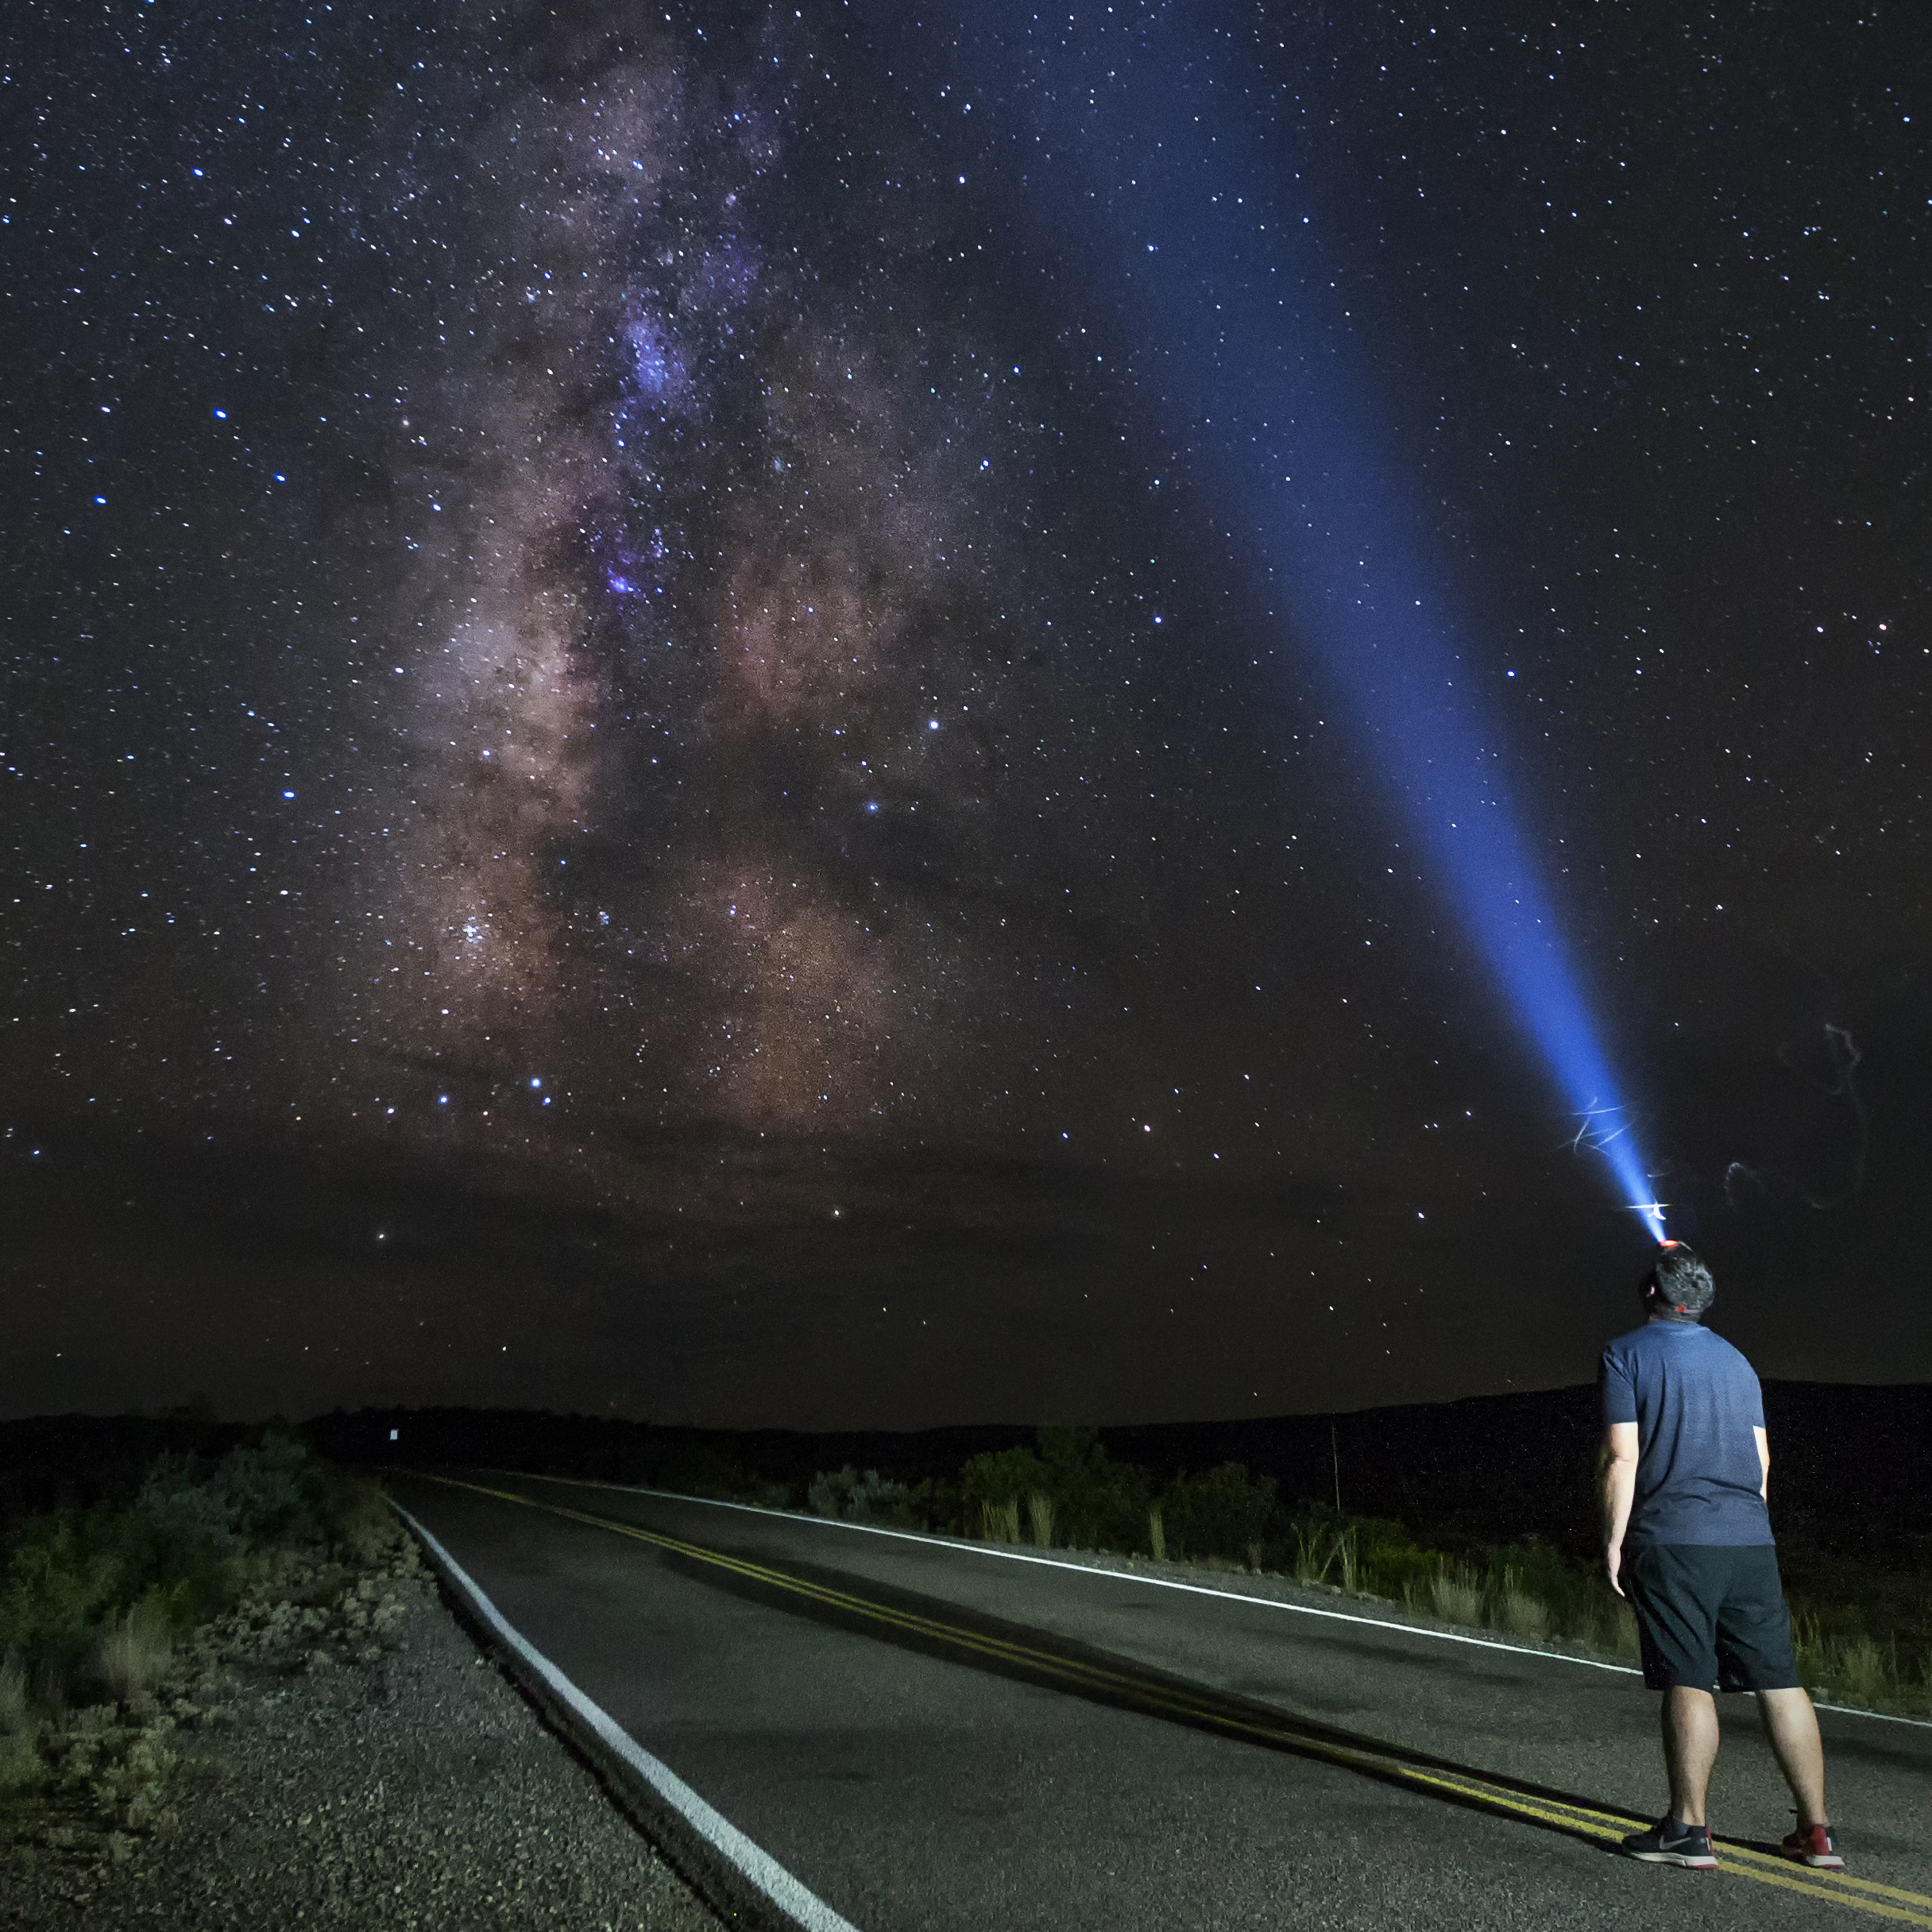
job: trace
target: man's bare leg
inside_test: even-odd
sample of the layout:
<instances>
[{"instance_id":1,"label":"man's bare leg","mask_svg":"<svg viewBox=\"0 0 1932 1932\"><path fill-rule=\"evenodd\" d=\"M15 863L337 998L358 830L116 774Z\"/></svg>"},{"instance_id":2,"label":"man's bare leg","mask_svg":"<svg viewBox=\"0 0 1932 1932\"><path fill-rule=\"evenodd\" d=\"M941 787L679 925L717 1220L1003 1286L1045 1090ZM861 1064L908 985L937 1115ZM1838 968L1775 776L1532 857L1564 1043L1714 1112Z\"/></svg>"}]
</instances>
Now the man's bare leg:
<instances>
[{"instance_id":1,"label":"man's bare leg","mask_svg":"<svg viewBox=\"0 0 1932 1932\"><path fill-rule=\"evenodd\" d=\"M1674 1686L1663 1691L1662 1714L1663 1738L1671 1791L1671 1815L1683 1825L1706 1826L1708 1786L1721 1740L1714 1698L1708 1690Z\"/></svg>"},{"instance_id":2,"label":"man's bare leg","mask_svg":"<svg viewBox=\"0 0 1932 1932\"><path fill-rule=\"evenodd\" d=\"M1825 1806L1823 1752L1818 1723L1810 1697L1803 1687L1760 1690L1755 1694L1768 1743L1796 1802L1800 1828L1830 1822Z\"/></svg>"}]
</instances>

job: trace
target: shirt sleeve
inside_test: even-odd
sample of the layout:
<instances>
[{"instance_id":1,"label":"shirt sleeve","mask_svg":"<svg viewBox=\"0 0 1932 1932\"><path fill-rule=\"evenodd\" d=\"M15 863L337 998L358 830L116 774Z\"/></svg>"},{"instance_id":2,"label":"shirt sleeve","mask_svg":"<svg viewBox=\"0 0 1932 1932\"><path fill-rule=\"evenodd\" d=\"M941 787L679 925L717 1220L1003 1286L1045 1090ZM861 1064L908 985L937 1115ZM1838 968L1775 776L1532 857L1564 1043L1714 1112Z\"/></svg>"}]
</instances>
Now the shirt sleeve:
<instances>
[{"instance_id":1,"label":"shirt sleeve","mask_svg":"<svg viewBox=\"0 0 1932 1932\"><path fill-rule=\"evenodd\" d=\"M1639 1419L1634 1389L1627 1362L1613 1349L1606 1349L1602 1358L1599 1381L1603 1422L1607 1425L1636 1422Z\"/></svg>"}]
</instances>

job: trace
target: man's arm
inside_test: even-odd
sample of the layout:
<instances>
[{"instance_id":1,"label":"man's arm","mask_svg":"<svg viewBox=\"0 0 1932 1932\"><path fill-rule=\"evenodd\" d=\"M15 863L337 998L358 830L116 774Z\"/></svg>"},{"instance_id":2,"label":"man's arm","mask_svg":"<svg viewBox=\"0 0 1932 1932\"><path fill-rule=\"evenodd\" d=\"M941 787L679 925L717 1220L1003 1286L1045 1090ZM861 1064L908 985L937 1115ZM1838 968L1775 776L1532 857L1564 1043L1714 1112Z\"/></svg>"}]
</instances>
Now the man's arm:
<instances>
[{"instance_id":1,"label":"man's arm","mask_svg":"<svg viewBox=\"0 0 1932 1932\"><path fill-rule=\"evenodd\" d=\"M1760 1494L1768 1502L1768 1473L1771 1462L1767 1431L1764 1426L1754 1426L1753 1433L1761 1473Z\"/></svg>"},{"instance_id":2,"label":"man's arm","mask_svg":"<svg viewBox=\"0 0 1932 1932\"><path fill-rule=\"evenodd\" d=\"M1623 1540L1632 1510L1639 1455L1638 1424L1633 1421L1607 1424L1602 1459L1603 1477L1602 1500L1605 1572L1612 1588L1621 1596L1625 1594L1620 1579Z\"/></svg>"}]
</instances>

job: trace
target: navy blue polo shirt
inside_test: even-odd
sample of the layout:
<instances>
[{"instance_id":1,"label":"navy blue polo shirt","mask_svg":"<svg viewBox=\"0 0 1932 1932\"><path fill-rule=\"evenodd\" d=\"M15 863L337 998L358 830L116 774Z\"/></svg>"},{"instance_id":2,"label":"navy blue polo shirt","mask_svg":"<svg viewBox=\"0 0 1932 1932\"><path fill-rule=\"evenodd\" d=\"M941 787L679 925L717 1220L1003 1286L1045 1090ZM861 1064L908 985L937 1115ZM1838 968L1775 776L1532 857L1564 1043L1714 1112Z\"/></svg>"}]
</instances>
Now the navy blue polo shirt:
<instances>
[{"instance_id":1,"label":"navy blue polo shirt","mask_svg":"<svg viewBox=\"0 0 1932 1932\"><path fill-rule=\"evenodd\" d=\"M1741 1354L1728 1342L1698 1324L1654 1319L1610 1344L1602 1357L1600 1384L1605 1423L1636 1423L1640 1451L1626 1544L1743 1546L1773 1544L1753 1430L1764 1424L1759 1379Z\"/></svg>"}]
</instances>

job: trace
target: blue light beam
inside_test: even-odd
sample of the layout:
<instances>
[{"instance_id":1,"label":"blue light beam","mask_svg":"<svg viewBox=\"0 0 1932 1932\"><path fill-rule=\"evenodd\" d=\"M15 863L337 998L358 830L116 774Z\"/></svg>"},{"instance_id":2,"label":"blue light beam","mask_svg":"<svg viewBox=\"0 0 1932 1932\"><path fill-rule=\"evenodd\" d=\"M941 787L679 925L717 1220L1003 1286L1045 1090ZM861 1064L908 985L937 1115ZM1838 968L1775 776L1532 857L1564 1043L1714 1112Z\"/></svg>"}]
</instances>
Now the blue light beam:
<instances>
[{"instance_id":1,"label":"blue light beam","mask_svg":"<svg viewBox=\"0 0 1932 1932\"><path fill-rule=\"evenodd\" d=\"M1319 246L1316 204L1304 183L1326 154L1293 152L1256 133L1236 104L1253 99L1255 80L1179 6L1044 17L1010 4L975 10L952 43L1006 113L1003 163L1037 228L1037 247L1078 269L1081 295L1115 304L1095 330L1138 401L1157 397L1160 423L1233 530L1250 532L1298 644L1312 652L1384 775L1432 868L1579 1124L1574 1144L1602 1155L1626 1203L1660 1241L1664 1223L1620 1092L1565 949L1552 902L1505 793L1501 739L1473 691L1474 659L1443 589L1397 439L1381 415L1380 384L1363 361L1366 324L1333 292L1343 275Z\"/></svg>"}]
</instances>

